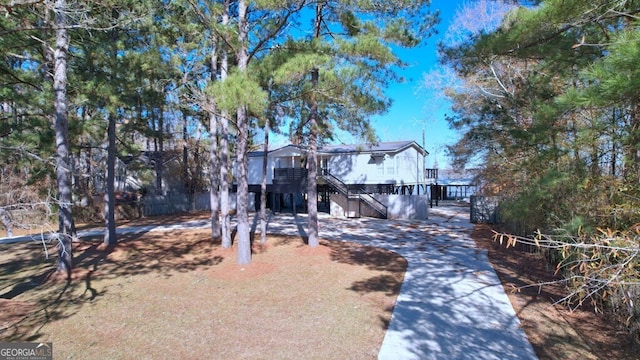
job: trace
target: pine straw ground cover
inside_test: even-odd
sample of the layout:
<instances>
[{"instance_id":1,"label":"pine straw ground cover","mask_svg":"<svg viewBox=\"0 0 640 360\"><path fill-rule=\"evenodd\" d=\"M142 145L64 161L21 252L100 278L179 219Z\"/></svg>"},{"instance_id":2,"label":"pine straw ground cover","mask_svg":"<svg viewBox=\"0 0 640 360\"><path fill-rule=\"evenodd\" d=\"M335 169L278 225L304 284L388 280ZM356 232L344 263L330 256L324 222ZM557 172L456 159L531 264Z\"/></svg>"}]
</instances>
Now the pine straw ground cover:
<instances>
[{"instance_id":1,"label":"pine straw ground cover","mask_svg":"<svg viewBox=\"0 0 640 360\"><path fill-rule=\"evenodd\" d=\"M493 240L493 233L489 225L476 225L472 236L477 246L486 250L491 263L502 283L522 325L540 360L573 359L588 360L603 359L635 360L640 359L640 353L633 343L630 337L610 315L596 312L586 304L572 312L566 304L554 304L568 294L562 283L553 283L562 278L555 275L555 266L551 265L541 255L516 247L507 248ZM541 282L548 284L540 287Z\"/></svg>"},{"instance_id":2,"label":"pine straw ground cover","mask_svg":"<svg viewBox=\"0 0 640 360\"><path fill-rule=\"evenodd\" d=\"M253 263L247 267L235 264L235 251L210 242L208 230L175 231L123 236L115 248L105 249L98 238L75 243L75 269L70 283L49 277L54 261L44 259L42 243L0 245L0 341L53 342L55 359L209 358L214 359L312 359L371 359L377 357L407 265L403 258L391 252L355 244L322 241L319 247L312 249L303 244L299 237L270 236L266 246L254 246Z\"/></svg>"}]
</instances>

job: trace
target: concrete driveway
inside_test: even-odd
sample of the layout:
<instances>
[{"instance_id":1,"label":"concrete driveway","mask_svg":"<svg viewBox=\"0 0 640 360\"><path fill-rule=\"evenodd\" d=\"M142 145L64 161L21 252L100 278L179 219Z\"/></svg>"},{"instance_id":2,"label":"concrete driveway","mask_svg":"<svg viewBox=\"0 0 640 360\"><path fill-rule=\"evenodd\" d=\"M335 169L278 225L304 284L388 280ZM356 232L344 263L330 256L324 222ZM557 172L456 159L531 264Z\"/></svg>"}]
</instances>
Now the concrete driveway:
<instances>
[{"instance_id":1,"label":"concrete driveway","mask_svg":"<svg viewBox=\"0 0 640 360\"><path fill-rule=\"evenodd\" d=\"M397 252L408 260L408 267L392 317L379 354L379 359L474 359L538 359L526 336L494 270L491 266L485 251L476 248L470 236L472 225L469 221L469 208L449 205L430 209L429 219L420 221L384 220L367 218L353 219L334 219L323 214L320 218L320 238L342 241L351 241L380 247ZM294 216L283 214L270 218L268 233L301 234L306 228L306 215Z\"/></svg>"}]
</instances>

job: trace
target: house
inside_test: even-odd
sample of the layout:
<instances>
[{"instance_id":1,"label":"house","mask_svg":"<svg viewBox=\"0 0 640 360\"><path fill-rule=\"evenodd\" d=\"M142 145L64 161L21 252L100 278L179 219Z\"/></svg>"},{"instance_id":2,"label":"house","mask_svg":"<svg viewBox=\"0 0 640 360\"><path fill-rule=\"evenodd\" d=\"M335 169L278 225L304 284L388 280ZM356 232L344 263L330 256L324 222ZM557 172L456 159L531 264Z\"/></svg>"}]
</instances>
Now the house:
<instances>
[{"instance_id":1,"label":"house","mask_svg":"<svg viewBox=\"0 0 640 360\"><path fill-rule=\"evenodd\" d=\"M382 142L374 145L330 145L319 147L317 152L318 162L318 189L320 210L330 211L332 215L349 217L370 216L386 218L426 218L427 200L424 170L425 158L429 153L414 141ZM307 176L306 162L308 153L305 147L294 145L287 145L267 152L267 180L268 206L276 211L289 207L294 210L305 207ZM258 194L262 180L264 151L249 152L248 161L249 191Z\"/></svg>"}]
</instances>

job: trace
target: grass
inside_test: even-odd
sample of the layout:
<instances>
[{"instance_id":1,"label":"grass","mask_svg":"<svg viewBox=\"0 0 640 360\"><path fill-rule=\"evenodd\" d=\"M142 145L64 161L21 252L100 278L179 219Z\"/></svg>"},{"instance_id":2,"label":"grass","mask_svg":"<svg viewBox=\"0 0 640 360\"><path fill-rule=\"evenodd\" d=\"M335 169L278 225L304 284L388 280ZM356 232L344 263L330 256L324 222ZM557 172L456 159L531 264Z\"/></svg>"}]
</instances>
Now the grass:
<instances>
[{"instance_id":1,"label":"grass","mask_svg":"<svg viewBox=\"0 0 640 360\"><path fill-rule=\"evenodd\" d=\"M240 266L235 263L235 252L210 241L206 230L183 230L122 236L116 248L104 248L97 238L75 244L75 268L71 283L48 276L55 263L45 259L42 244L35 243L3 245L0 251L0 337L3 341L28 341L53 342L54 358L81 359L179 358L272 359L327 358L376 359L406 268L406 261L398 255L384 250L348 243L322 241L318 248L309 248L296 237L269 236L266 247L255 246L252 265Z\"/></svg>"}]
</instances>

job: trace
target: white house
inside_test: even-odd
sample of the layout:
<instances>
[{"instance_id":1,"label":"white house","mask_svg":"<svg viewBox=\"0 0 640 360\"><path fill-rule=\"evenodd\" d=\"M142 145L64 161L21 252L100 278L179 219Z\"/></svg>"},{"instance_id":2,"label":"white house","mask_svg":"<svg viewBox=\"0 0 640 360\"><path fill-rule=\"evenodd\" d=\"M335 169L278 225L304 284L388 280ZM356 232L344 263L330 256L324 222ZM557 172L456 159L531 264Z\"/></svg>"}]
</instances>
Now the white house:
<instances>
[{"instance_id":1,"label":"white house","mask_svg":"<svg viewBox=\"0 0 640 360\"><path fill-rule=\"evenodd\" d=\"M429 153L414 141L382 142L375 145L329 145L318 148L318 190L320 201L333 215L350 216L374 216L394 218L426 218L427 194L424 173L425 158ZM267 152L267 190L272 208L278 209L284 205L304 206L307 173L306 168L307 151L305 147L294 145L287 145ZM248 157L248 175L250 192L260 193L260 184L262 180L264 152L251 152Z\"/></svg>"}]
</instances>

